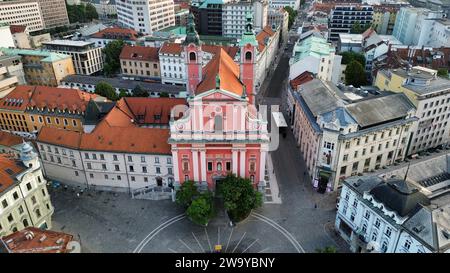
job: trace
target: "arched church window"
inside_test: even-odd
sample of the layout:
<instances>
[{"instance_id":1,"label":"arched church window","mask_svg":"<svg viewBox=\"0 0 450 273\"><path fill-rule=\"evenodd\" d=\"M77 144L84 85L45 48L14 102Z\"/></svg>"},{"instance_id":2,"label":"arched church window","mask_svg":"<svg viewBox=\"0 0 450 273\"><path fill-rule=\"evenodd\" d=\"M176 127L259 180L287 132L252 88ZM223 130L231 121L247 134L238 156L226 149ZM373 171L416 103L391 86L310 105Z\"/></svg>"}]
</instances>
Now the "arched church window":
<instances>
[{"instance_id":1,"label":"arched church window","mask_svg":"<svg viewBox=\"0 0 450 273\"><path fill-rule=\"evenodd\" d=\"M251 61L252 59L252 53L249 51L247 51L245 55L245 59L248 61Z\"/></svg>"},{"instance_id":2,"label":"arched church window","mask_svg":"<svg viewBox=\"0 0 450 273\"><path fill-rule=\"evenodd\" d=\"M194 52L190 52L189 57L191 62L192 61L196 61L196 53Z\"/></svg>"}]
</instances>

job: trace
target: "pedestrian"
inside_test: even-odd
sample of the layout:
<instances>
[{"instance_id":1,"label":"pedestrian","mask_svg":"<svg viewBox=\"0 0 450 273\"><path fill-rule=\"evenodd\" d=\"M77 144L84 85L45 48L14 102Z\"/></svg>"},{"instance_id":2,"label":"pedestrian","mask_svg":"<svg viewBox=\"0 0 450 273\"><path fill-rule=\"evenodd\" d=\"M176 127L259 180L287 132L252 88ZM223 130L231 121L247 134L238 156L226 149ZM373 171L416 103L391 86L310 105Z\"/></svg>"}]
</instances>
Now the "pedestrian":
<instances>
[{"instance_id":1,"label":"pedestrian","mask_svg":"<svg viewBox=\"0 0 450 273\"><path fill-rule=\"evenodd\" d=\"M316 202L314 208L317 209L317 204Z\"/></svg>"}]
</instances>

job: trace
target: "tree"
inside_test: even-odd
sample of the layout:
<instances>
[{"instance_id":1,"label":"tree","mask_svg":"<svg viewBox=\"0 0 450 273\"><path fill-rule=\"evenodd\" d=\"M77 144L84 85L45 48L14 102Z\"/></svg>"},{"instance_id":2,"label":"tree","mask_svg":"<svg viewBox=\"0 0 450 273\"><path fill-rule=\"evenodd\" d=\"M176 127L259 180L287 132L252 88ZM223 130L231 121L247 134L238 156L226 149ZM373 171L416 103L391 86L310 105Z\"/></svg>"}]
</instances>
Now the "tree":
<instances>
[{"instance_id":1,"label":"tree","mask_svg":"<svg viewBox=\"0 0 450 273\"><path fill-rule=\"evenodd\" d=\"M176 203L185 207L189 207L195 197L199 196L199 192L193 181L187 181L182 184L180 188L176 193Z\"/></svg>"},{"instance_id":2,"label":"tree","mask_svg":"<svg viewBox=\"0 0 450 273\"><path fill-rule=\"evenodd\" d=\"M210 220L214 215L213 204L213 200L212 196L210 192L206 192L199 195L198 198L194 199L188 208L186 212L187 216L195 223L201 225L207 225Z\"/></svg>"},{"instance_id":3,"label":"tree","mask_svg":"<svg viewBox=\"0 0 450 273\"><path fill-rule=\"evenodd\" d=\"M117 100L118 98L114 88L109 83L105 82L102 81L97 84L95 89L95 93L99 95L107 98L110 100Z\"/></svg>"},{"instance_id":4,"label":"tree","mask_svg":"<svg viewBox=\"0 0 450 273\"><path fill-rule=\"evenodd\" d=\"M138 83L132 91L133 96L136 97L148 97L149 95L148 91L143 89Z\"/></svg>"},{"instance_id":5,"label":"tree","mask_svg":"<svg viewBox=\"0 0 450 273\"><path fill-rule=\"evenodd\" d=\"M71 5L66 4L66 7L70 23L77 23L75 22L83 23L90 22L94 19L98 19L98 14L95 8L92 4L88 3L87 4Z\"/></svg>"},{"instance_id":6,"label":"tree","mask_svg":"<svg viewBox=\"0 0 450 273\"><path fill-rule=\"evenodd\" d=\"M364 24L366 25L361 25L357 20L352 26L350 30L350 33L355 34L360 34L364 32L371 27L371 24L369 23Z\"/></svg>"},{"instance_id":7,"label":"tree","mask_svg":"<svg viewBox=\"0 0 450 273\"><path fill-rule=\"evenodd\" d=\"M85 15L87 20L92 21L94 19L98 19L99 17L97 12L95 8L91 3L87 3L85 6Z\"/></svg>"},{"instance_id":8,"label":"tree","mask_svg":"<svg viewBox=\"0 0 450 273\"><path fill-rule=\"evenodd\" d=\"M129 95L127 90L122 88L120 89L119 90L119 98L128 97Z\"/></svg>"},{"instance_id":9,"label":"tree","mask_svg":"<svg viewBox=\"0 0 450 273\"><path fill-rule=\"evenodd\" d=\"M337 251L336 247L332 246L328 246L323 249L316 249L316 252L319 253L337 253Z\"/></svg>"},{"instance_id":10,"label":"tree","mask_svg":"<svg viewBox=\"0 0 450 273\"><path fill-rule=\"evenodd\" d=\"M345 70L345 81L347 85L352 85L355 87L359 87L366 84L366 77L364 68L358 61L354 60L347 65L347 66Z\"/></svg>"},{"instance_id":11,"label":"tree","mask_svg":"<svg viewBox=\"0 0 450 273\"><path fill-rule=\"evenodd\" d=\"M446 68L439 68L437 74L438 76L446 78L450 78L449 77L448 69Z\"/></svg>"},{"instance_id":12,"label":"tree","mask_svg":"<svg viewBox=\"0 0 450 273\"><path fill-rule=\"evenodd\" d=\"M262 203L262 197L261 193L255 190L250 180L245 178L237 177L233 174L230 174L223 180L220 186L220 194L222 194L224 201L224 205L232 221L238 222L242 220L247 217L252 209L259 207Z\"/></svg>"},{"instance_id":13,"label":"tree","mask_svg":"<svg viewBox=\"0 0 450 273\"><path fill-rule=\"evenodd\" d=\"M292 7L288 6L286 6L285 8L284 6L284 11L285 9L288 13L289 14L288 27L290 29L295 20L295 19L297 15L297 11L295 11Z\"/></svg>"},{"instance_id":14,"label":"tree","mask_svg":"<svg viewBox=\"0 0 450 273\"><path fill-rule=\"evenodd\" d=\"M118 72L120 68L120 62L119 57L122 50L125 44L126 43L122 40L115 40L108 43L103 50L105 57L104 71L105 75L110 76L111 76Z\"/></svg>"},{"instance_id":15,"label":"tree","mask_svg":"<svg viewBox=\"0 0 450 273\"><path fill-rule=\"evenodd\" d=\"M352 51L349 51L341 53L342 59L341 64L348 64L352 61L354 60L358 61L361 65L365 66L365 57L363 54L354 52Z\"/></svg>"},{"instance_id":16,"label":"tree","mask_svg":"<svg viewBox=\"0 0 450 273\"><path fill-rule=\"evenodd\" d=\"M160 94L160 98L168 98L169 96L170 95L166 92L161 92Z\"/></svg>"}]
</instances>

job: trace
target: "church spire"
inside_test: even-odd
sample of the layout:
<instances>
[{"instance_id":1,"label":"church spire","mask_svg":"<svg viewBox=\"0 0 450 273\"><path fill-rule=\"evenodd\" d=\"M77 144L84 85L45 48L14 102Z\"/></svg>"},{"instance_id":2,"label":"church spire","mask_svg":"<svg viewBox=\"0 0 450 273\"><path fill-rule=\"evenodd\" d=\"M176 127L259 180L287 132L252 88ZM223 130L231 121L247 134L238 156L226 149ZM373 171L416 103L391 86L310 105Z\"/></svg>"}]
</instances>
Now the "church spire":
<instances>
[{"instance_id":1,"label":"church spire","mask_svg":"<svg viewBox=\"0 0 450 273\"><path fill-rule=\"evenodd\" d=\"M198 33L195 28L195 26L194 15L191 13L190 12L188 16L187 29L186 38L184 42L185 45L188 45L192 43L198 46L202 43L201 42Z\"/></svg>"},{"instance_id":2,"label":"church spire","mask_svg":"<svg viewBox=\"0 0 450 273\"><path fill-rule=\"evenodd\" d=\"M254 30L253 25L253 17L252 13L248 12L246 16L246 22L245 31L241 37L240 46L244 46L248 44L252 45L253 46L257 46L258 44Z\"/></svg>"}]
</instances>

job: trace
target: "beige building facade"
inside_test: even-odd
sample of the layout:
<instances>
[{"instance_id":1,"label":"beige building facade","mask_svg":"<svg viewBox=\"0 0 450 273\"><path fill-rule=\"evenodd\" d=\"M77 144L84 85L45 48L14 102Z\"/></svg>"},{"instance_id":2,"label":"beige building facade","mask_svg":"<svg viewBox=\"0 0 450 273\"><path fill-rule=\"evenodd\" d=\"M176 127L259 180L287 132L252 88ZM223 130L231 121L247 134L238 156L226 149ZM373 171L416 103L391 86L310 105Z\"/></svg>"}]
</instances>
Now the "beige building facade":
<instances>
[{"instance_id":1,"label":"beige building facade","mask_svg":"<svg viewBox=\"0 0 450 273\"><path fill-rule=\"evenodd\" d=\"M65 0L38 0L44 24L45 29L58 27L65 26L69 24L69 20Z\"/></svg>"},{"instance_id":2,"label":"beige building facade","mask_svg":"<svg viewBox=\"0 0 450 273\"><path fill-rule=\"evenodd\" d=\"M39 1L33 1L24 0L20 1L4 1L0 2L0 22L2 22L11 25L24 25L28 26L30 31L35 31L44 29L44 24L41 12L39 5Z\"/></svg>"},{"instance_id":3,"label":"beige building facade","mask_svg":"<svg viewBox=\"0 0 450 273\"><path fill-rule=\"evenodd\" d=\"M6 236L10 234L30 226L45 229L50 229L52 225L51 218L54 211L46 185L47 181L44 178L38 156L32 147L29 143L24 143L21 149L20 160L13 159L5 155L0 155L0 161L2 177L8 177L2 181L2 186L0 186L0 237Z\"/></svg>"}]
</instances>

